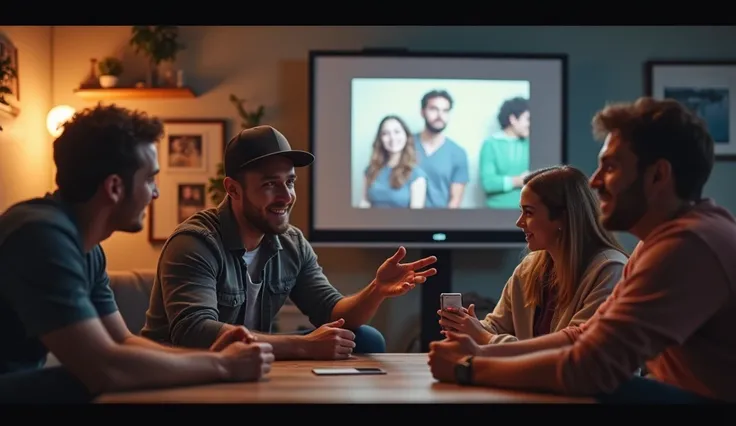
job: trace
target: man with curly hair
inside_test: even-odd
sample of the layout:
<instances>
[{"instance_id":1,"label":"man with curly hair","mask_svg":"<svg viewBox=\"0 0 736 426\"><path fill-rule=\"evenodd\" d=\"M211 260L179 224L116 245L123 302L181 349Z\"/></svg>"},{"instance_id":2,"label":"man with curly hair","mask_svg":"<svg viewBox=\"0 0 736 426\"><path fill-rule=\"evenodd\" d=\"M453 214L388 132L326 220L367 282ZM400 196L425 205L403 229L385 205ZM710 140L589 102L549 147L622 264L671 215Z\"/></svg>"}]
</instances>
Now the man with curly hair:
<instances>
[{"instance_id":1,"label":"man with curly hair","mask_svg":"<svg viewBox=\"0 0 736 426\"><path fill-rule=\"evenodd\" d=\"M106 270L106 259L100 243L117 231L132 233L142 231L147 205L159 195L155 177L159 170L155 143L163 134L162 122L143 113L114 106L98 106L75 115L54 143L57 191L15 204L0 216L0 321L4 326L3 343L0 347L0 402L82 402L91 400L98 393L229 380L248 381L257 380L269 371L273 358L271 344L253 342L253 335L243 327L237 327L224 334L206 350L183 350L164 346L131 333L118 310ZM49 351L61 361L62 367L43 368Z\"/></svg>"}]
</instances>

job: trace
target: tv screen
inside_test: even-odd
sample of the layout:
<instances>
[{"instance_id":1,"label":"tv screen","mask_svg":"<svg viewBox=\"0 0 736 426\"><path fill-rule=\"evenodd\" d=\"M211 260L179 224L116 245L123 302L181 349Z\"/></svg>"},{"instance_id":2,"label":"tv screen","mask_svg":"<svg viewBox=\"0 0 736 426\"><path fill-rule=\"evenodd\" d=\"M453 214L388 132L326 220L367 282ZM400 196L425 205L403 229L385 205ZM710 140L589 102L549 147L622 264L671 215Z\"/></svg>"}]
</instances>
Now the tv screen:
<instances>
[{"instance_id":1,"label":"tv screen","mask_svg":"<svg viewBox=\"0 0 736 426\"><path fill-rule=\"evenodd\" d=\"M311 169L309 237L314 244L437 246L515 246L525 244L524 236L515 225L519 215L519 196L522 178L528 171L565 162L566 104L566 55L437 54L403 51L310 51L310 148L317 158Z\"/></svg>"}]
</instances>

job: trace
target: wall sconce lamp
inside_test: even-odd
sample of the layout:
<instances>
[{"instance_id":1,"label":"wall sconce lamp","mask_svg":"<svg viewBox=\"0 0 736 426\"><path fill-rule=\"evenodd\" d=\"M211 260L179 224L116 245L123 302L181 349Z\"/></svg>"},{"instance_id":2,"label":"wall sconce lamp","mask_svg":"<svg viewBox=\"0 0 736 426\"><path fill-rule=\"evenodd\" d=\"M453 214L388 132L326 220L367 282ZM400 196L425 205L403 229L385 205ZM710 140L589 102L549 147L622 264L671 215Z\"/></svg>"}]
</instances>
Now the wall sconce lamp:
<instances>
[{"instance_id":1,"label":"wall sconce lamp","mask_svg":"<svg viewBox=\"0 0 736 426\"><path fill-rule=\"evenodd\" d=\"M76 111L73 107L66 105L58 105L50 110L47 116L46 123L47 129L54 138L60 136L63 131L62 124L72 118Z\"/></svg>"}]
</instances>

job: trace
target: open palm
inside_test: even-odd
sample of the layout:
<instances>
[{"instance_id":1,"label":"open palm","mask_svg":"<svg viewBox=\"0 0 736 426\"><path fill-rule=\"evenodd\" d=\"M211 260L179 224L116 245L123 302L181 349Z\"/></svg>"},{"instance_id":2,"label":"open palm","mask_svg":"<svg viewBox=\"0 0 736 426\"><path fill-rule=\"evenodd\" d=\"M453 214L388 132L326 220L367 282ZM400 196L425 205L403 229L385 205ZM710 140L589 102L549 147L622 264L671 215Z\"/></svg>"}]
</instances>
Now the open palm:
<instances>
[{"instance_id":1,"label":"open palm","mask_svg":"<svg viewBox=\"0 0 736 426\"><path fill-rule=\"evenodd\" d=\"M402 295L413 289L417 285L425 282L427 278L436 274L437 270L433 268L422 270L428 266L434 264L437 260L436 256L431 256L409 263L400 263L406 255L406 249L402 246L378 268L376 275L376 281L377 287L381 294L388 297L393 297Z\"/></svg>"}]
</instances>

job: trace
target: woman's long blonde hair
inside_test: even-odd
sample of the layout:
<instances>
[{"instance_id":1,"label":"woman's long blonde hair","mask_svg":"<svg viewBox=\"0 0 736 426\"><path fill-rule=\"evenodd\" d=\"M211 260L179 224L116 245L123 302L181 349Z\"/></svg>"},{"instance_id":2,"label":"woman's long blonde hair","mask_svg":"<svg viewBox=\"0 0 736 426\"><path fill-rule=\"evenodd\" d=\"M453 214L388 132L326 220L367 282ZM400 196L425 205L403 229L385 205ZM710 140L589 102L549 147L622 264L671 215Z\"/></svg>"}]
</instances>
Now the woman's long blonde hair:
<instances>
[{"instance_id":1,"label":"woman's long blonde hair","mask_svg":"<svg viewBox=\"0 0 736 426\"><path fill-rule=\"evenodd\" d=\"M527 306L539 306L542 302L542 288L545 283L554 286L557 292L557 304L564 307L571 303L584 272L589 262L596 254L605 249L615 249L628 256L624 249L610 232L603 227L599 219L600 213L598 202L595 195L589 187L587 178L583 172L571 166L564 165L536 170L524 178L524 185L534 192L548 209L550 220L561 220L562 226L559 240L561 257L556 265L546 249L528 253L521 263L525 283L524 290Z\"/></svg>"},{"instance_id":2,"label":"woman's long blonde hair","mask_svg":"<svg viewBox=\"0 0 736 426\"><path fill-rule=\"evenodd\" d=\"M372 147L372 153L369 162L369 166L366 174L368 187L373 182L380 171L388 161L389 155L385 148L381 139L381 134L384 123L390 120L396 120L406 133L407 141L400 157L399 162L391 171L390 178L390 184L392 188L397 189L402 187L409 179L413 171L417 164L416 152L414 138L407 124L399 117L395 115L388 115L380 121Z\"/></svg>"}]
</instances>

